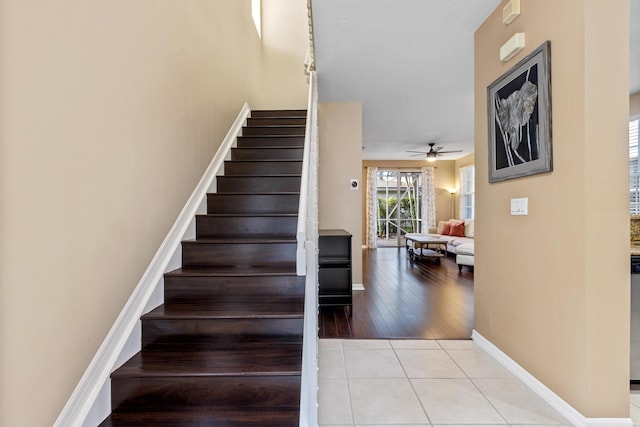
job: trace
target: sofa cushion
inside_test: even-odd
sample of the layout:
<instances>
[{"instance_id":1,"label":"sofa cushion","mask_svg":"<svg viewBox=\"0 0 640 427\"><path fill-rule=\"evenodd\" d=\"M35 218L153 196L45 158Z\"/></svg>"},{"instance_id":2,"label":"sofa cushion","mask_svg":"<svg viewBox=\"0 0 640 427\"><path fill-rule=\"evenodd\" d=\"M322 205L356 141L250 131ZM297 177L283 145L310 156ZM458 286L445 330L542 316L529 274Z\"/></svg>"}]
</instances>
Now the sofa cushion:
<instances>
[{"instance_id":1,"label":"sofa cushion","mask_svg":"<svg viewBox=\"0 0 640 427\"><path fill-rule=\"evenodd\" d=\"M465 237L465 224L466 223L463 222L459 223L455 223L451 225L451 230L449 234L452 236L463 237Z\"/></svg>"},{"instance_id":2,"label":"sofa cushion","mask_svg":"<svg viewBox=\"0 0 640 427\"><path fill-rule=\"evenodd\" d=\"M474 220L472 219L470 220L466 220L465 223L465 228L464 233L465 237L473 238L474 236Z\"/></svg>"},{"instance_id":3,"label":"sofa cushion","mask_svg":"<svg viewBox=\"0 0 640 427\"><path fill-rule=\"evenodd\" d=\"M474 244L472 243L463 243L457 246L456 247L456 253L460 255L468 255L473 256L474 254Z\"/></svg>"},{"instance_id":4,"label":"sofa cushion","mask_svg":"<svg viewBox=\"0 0 640 427\"><path fill-rule=\"evenodd\" d=\"M445 222L443 225L442 229L440 234L445 235L450 235L451 233L451 223L449 222Z\"/></svg>"}]
</instances>

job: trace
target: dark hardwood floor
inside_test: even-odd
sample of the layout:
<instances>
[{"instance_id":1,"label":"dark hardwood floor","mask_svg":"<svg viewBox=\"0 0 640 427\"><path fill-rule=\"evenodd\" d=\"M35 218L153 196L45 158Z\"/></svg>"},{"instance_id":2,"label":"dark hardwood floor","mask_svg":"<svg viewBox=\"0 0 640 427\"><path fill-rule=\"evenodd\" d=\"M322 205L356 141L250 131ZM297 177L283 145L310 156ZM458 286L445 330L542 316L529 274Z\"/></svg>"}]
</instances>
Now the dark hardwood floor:
<instances>
[{"instance_id":1,"label":"dark hardwood floor","mask_svg":"<svg viewBox=\"0 0 640 427\"><path fill-rule=\"evenodd\" d=\"M474 314L473 274L466 266L460 274L453 257L443 258L440 265L427 261L410 262L406 254L406 248L379 248L375 250L363 249L363 270L365 291L353 291L353 316L349 317L345 308L321 308L319 320L319 338L413 338L436 339L469 339L473 328Z\"/></svg>"}]
</instances>

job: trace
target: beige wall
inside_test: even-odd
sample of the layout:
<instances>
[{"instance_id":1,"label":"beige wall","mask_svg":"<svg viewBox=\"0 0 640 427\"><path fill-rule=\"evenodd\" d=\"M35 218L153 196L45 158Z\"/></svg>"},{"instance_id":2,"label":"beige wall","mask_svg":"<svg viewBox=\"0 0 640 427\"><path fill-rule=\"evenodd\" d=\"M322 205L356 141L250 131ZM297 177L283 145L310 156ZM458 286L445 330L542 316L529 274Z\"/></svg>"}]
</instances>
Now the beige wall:
<instances>
[{"instance_id":1,"label":"beige wall","mask_svg":"<svg viewBox=\"0 0 640 427\"><path fill-rule=\"evenodd\" d=\"M630 116L632 117L639 116L640 114L640 92L631 95L630 98Z\"/></svg>"},{"instance_id":2,"label":"beige wall","mask_svg":"<svg viewBox=\"0 0 640 427\"><path fill-rule=\"evenodd\" d=\"M422 160L363 160L362 165L361 179L362 187L362 207L366 206L366 195L367 167L377 167L380 169L404 169L419 170L425 166L430 166L434 167L434 181L436 197L436 222L442 220L447 220L451 218L451 196L448 189L455 186L454 161L438 160L435 164L427 163ZM367 214L366 209L362 209L362 227L363 243L366 244L366 234Z\"/></svg>"},{"instance_id":3,"label":"beige wall","mask_svg":"<svg viewBox=\"0 0 640 427\"><path fill-rule=\"evenodd\" d=\"M360 178L361 170L362 126L362 103L319 103L318 110L319 132L319 229L344 229L352 234L352 278L354 284L362 284L362 252L361 247L363 240L361 219L362 205L361 195L364 189L361 181L359 190L351 190L349 181L354 178Z\"/></svg>"},{"instance_id":4,"label":"beige wall","mask_svg":"<svg viewBox=\"0 0 640 427\"><path fill-rule=\"evenodd\" d=\"M303 66L305 58L309 45L309 31L306 0L262 0L262 58L263 80L260 93L259 107L291 109L307 109L308 88Z\"/></svg>"},{"instance_id":5,"label":"beige wall","mask_svg":"<svg viewBox=\"0 0 640 427\"><path fill-rule=\"evenodd\" d=\"M476 33L475 40L476 240L475 310L477 330L586 417L627 417L629 413L629 365L628 168L619 166L628 163L627 142L629 105L628 78L629 2L623 1L613 9L606 0L522 0L522 15L507 27L501 22L503 2ZM552 55L553 173L488 184L486 86L546 40L550 40ZM526 32L527 48L506 65L498 60L499 48L514 32ZM509 216L509 202L511 197L529 197L529 216Z\"/></svg>"},{"instance_id":6,"label":"beige wall","mask_svg":"<svg viewBox=\"0 0 640 427\"><path fill-rule=\"evenodd\" d=\"M245 101L256 104L260 86L268 82L261 69L261 44L252 23L250 0L116 1L101 2L4 0L0 5L0 236L0 426L51 426L70 395ZM297 83L284 100L270 94L260 96L262 108L290 101L298 107L307 90ZM295 73L302 75L302 61L295 65ZM286 70L293 61L287 57Z\"/></svg>"}]
</instances>

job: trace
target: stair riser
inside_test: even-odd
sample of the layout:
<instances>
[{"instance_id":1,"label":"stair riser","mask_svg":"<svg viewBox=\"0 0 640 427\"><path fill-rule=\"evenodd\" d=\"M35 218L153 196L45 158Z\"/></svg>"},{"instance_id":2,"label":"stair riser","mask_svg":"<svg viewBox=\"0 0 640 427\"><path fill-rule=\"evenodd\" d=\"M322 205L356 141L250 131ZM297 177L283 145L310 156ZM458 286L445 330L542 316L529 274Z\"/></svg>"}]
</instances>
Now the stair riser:
<instances>
[{"instance_id":1,"label":"stair riser","mask_svg":"<svg viewBox=\"0 0 640 427\"><path fill-rule=\"evenodd\" d=\"M129 409L143 407L147 409L154 408L177 408L184 407L185 413L200 408L223 407L299 407L300 391L300 376L294 375L282 376L259 376L209 377L161 377L139 378L112 378L111 384L112 394L112 409Z\"/></svg>"},{"instance_id":2,"label":"stair riser","mask_svg":"<svg viewBox=\"0 0 640 427\"><path fill-rule=\"evenodd\" d=\"M233 266L242 265L265 266L286 266L295 265L297 246L295 242L289 243L207 243L183 242L182 247L182 267L205 266Z\"/></svg>"},{"instance_id":3,"label":"stair riser","mask_svg":"<svg viewBox=\"0 0 640 427\"><path fill-rule=\"evenodd\" d=\"M302 167L302 161L285 161L287 162L271 161L256 162L248 161L238 161L234 162L226 161L224 165L224 176L240 176L263 175L273 174L284 175L301 175Z\"/></svg>"},{"instance_id":4,"label":"stair riser","mask_svg":"<svg viewBox=\"0 0 640 427\"><path fill-rule=\"evenodd\" d=\"M299 198L299 194L276 194L272 195L264 194L252 194L248 195L238 194L233 194L216 193L207 195L207 214L294 214L298 212Z\"/></svg>"},{"instance_id":5,"label":"stair riser","mask_svg":"<svg viewBox=\"0 0 640 427\"><path fill-rule=\"evenodd\" d=\"M296 192L300 191L301 177L279 177L263 176L253 177L249 176L245 177L222 176L217 178L217 193L234 192L271 193L274 192Z\"/></svg>"},{"instance_id":6,"label":"stair riser","mask_svg":"<svg viewBox=\"0 0 640 427\"><path fill-rule=\"evenodd\" d=\"M307 117L307 110L253 110L251 113L251 117L255 118L256 117Z\"/></svg>"},{"instance_id":7,"label":"stair riser","mask_svg":"<svg viewBox=\"0 0 640 427\"><path fill-rule=\"evenodd\" d=\"M207 277L165 276L164 283L165 305L170 306L173 301L191 299L200 299L233 295L256 296L277 296L300 297L304 296L304 288L305 282L304 277L292 276L263 276L231 277Z\"/></svg>"},{"instance_id":8,"label":"stair riser","mask_svg":"<svg viewBox=\"0 0 640 427\"><path fill-rule=\"evenodd\" d=\"M231 157L232 161L237 160L241 161L246 160L264 160L268 159L281 160L302 160L303 156L303 148L231 148Z\"/></svg>"},{"instance_id":9,"label":"stair riser","mask_svg":"<svg viewBox=\"0 0 640 427\"><path fill-rule=\"evenodd\" d=\"M297 225L297 217L263 217L259 216L253 217L222 217L196 216L196 235L197 239L212 237L232 237L241 235L262 236L295 237Z\"/></svg>"},{"instance_id":10,"label":"stair riser","mask_svg":"<svg viewBox=\"0 0 640 427\"><path fill-rule=\"evenodd\" d=\"M194 341L206 339L211 341L214 346L216 339L223 343L230 343L230 337L238 342L251 339L260 340L260 337L280 337L280 342L301 340L303 331L303 318L285 318L225 319L156 319L142 318L142 347L148 349L156 343L160 344L163 348L171 345L180 346L185 346L185 337L190 336Z\"/></svg>"},{"instance_id":11,"label":"stair riser","mask_svg":"<svg viewBox=\"0 0 640 427\"><path fill-rule=\"evenodd\" d=\"M295 147L304 147L304 136L298 136L266 137L253 136L255 137L247 136L239 136L237 139L237 148L253 148L276 147L290 146Z\"/></svg>"},{"instance_id":12,"label":"stair riser","mask_svg":"<svg viewBox=\"0 0 640 427\"><path fill-rule=\"evenodd\" d=\"M305 126L300 126L274 127L267 126L263 127L242 127L242 136L252 136L275 135L292 135L303 136L305 133Z\"/></svg>"},{"instance_id":13,"label":"stair riser","mask_svg":"<svg viewBox=\"0 0 640 427\"><path fill-rule=\"evenodd\" d=\"M247 119L247 126L254 126L277 125L295 125L304 126L306 123L306 118L294 117L252 117Z\"/></svg>"}]
</instances>

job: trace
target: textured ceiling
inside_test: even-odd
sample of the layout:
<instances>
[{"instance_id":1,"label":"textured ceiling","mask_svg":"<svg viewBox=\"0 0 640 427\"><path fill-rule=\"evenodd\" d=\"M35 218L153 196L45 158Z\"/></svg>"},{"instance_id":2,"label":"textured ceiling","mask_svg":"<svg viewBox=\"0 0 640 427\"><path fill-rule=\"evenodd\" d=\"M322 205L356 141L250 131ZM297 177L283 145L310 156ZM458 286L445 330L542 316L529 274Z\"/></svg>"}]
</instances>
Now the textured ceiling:
<instances>
[{"instance_id":1,"label":"textured ceiling","mask_svg":"<svg viewBox=\"0 0 640 427\"><path fill-rule=\"evenodd\" d=\"M501 0L313 0L314 40L319 89L319 101L324 102L363 102L363 159L413 159L406 150L426 150L428 142L433 142L447 150L463 150L462 153L444 155L441 159L454 159L473 152L473 39L475 30L499 4ZM632 0L632 51L639 53L631 56L631 94L640 90L640 13L640 0Z\"/></svg>"}]
</instances>

